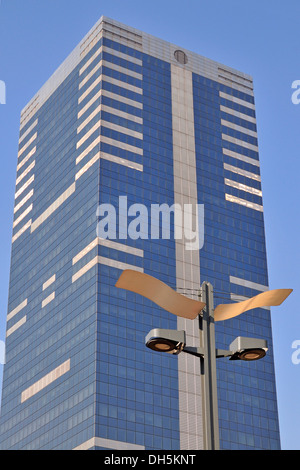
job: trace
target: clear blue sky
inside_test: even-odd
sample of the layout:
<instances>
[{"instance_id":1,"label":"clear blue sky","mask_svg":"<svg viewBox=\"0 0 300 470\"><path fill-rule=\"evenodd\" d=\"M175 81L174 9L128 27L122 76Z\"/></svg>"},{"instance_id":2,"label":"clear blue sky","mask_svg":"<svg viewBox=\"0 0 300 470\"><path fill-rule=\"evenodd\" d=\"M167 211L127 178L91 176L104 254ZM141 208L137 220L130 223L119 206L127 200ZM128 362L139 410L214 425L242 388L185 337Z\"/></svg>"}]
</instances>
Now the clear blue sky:
<instances>
[{"instance_id":1,"label":"clear blue sky","mask_svg":"<svg viewBox=\"0 0 300 470\"><path fill-rule=\"evenodd\" d=\"M283 449L300 449L300 365L292 364L292 343L300 338L299 306L300 302L299 250L300 150L300 105L294 105L291 100L293 80L300 80L300 56L299 52L300 0L187 0L183 1L173 0L1 0L0 11L0 79L5 81L7 89L7 104L0 106L0 146L1 164L0 179L1 261L0 284L0 340L4 340L7 306L13 210L20 111L103 14L163 39L252 75L254 79L263 189L270 288L292 287L295 291L281 307L272 308L272 317L278 399L282 445ZM0 366L0 384L2 375L2 366Z\"/></svg>"}]
</instances>

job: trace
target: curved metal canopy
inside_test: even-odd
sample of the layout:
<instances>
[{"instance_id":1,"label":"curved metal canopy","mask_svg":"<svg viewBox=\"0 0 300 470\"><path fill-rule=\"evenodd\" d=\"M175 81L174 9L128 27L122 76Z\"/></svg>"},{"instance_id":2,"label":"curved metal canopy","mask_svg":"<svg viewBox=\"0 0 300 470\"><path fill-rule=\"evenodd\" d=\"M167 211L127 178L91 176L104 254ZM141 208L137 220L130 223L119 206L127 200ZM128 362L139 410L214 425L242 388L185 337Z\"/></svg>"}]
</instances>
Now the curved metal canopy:
<instances>
[{"instance_id":1,"label":"curved metal canopy","mask_svg":"<svg viewBox=\"0 0 300 470\"><path fill-rule=\"evenodd\" d=\"M171 313L184 318L194 320L201 312L206 304L200 301L191 299L177 292L161 281L147 274L133 270L124 270L115 286L142 295L155 303L162 308ZM216 307L214 311L214 317L215 321L223 321L237 316L249 310L260 307L277 306L281 304L290 294L294 290L290 289L277 289L264 292L244 301L227 304L221 304Z\"/></svg>"},{"instance_id":2,"label":"curved metal canopy","mask_svg":"<svg viewBox=\"0 0 300 470\"><path fill-rule=\"evenodd\" d=\"M205 306L205 303L185 297L184 295L180 294L161 281L147 274L132 270L124 270L116 284L116 287L125 289L141 295L152 301L162 308L173 314L189 319L195 319Z\"/></svg>"},{"instance_id":3,"label":"curved metal canopy","mask_svg":"<svg viewBox=\"0 0 300 470\"><path fill-rule=\"evenodd\" d=\"M214 317L215 321L221 321L229 319L237 316L247 311L252 309L261 307L278 306L289 296L293 289L277 289L264 292L246 300L241 302L226 304L221 304L216 307L214 311Z\"/></svg>"}]
</instances>

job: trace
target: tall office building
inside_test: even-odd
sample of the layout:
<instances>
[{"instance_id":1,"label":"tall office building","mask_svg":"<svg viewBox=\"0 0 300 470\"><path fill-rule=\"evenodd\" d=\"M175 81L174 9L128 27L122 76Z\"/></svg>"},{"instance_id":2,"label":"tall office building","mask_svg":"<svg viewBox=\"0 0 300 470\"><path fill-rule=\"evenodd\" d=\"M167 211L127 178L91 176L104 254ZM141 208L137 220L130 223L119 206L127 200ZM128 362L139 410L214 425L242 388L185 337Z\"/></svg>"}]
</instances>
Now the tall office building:
<instances>
[{"instance_id":1,"label":"tall office building","mask_svg":"<svg viewBox=\"0 0 300 470\"><path fill-rule=\"evenodd\" d=\"M138 270L153 276L188 296L197 296L202 281L210 281L214 287L215 304L247 298L268 289L263 210L253 87L250 76L107 18L103 16L21 113L14 214L4 376L1 415L1 449L203 449L202 406L199 359L183 354L176 356L154 353L144 347L144 337L154 327L186 329L189 344L198 345L198 321L184 320L157 307L147 299L114 287L124 268ZM226 349L237 335L268 339L269 353L264 359L251 363L218 359L217 367L220 443L221 449L276 449L280 448L271 332L270 309L256 309L234 319L217 324L216 347ZM154 204L204 206L204 243L197 249L188 249L186 239L175 238L173 225L169 237L150 229L150 209ZM106 229L116 233L108 239L101 239L97 230L106 219ZM142 218L138 211L143 205L148 211L149 219Z\"/></svg>"}]
</instances>

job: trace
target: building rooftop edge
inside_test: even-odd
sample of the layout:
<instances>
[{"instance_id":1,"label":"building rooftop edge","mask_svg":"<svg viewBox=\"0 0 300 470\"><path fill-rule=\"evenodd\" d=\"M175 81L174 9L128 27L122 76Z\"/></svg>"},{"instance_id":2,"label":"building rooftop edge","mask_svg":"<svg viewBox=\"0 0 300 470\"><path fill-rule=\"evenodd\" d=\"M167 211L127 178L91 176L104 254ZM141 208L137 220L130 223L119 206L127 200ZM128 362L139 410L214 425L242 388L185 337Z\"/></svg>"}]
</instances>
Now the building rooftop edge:
<instances>
[{"instance_id":1,"label":"building rooftop edge","mask_svg":"<svg viewBox=\"0 0 300 470\"><path fill-rule=\"evenodd\" d=\"M21 121L26 119L26 112L40 97L42 101L35 106L42 105L46 100L72 71L85 56L81 56L81 48L96 31L99 34L103 29L103 24L108 23L112 26L142 37L142 52L170 62L172 57L169 51L179 49L183 51L191 60L187 68L201 75L201 70L196 70L201 63L202 75L213 79L214 74L213 69L221 68L224 71L235 75L241 79L253 83L253 79L251 75L242 72L217 61L208 58L198 53L191 51L176 44L156 37L143 31L115 20L103 14L100 18L72 51L41 87L28 103L21 109ZM167 50L167 58L165 56Z\"/></svg>"}]
</instances>

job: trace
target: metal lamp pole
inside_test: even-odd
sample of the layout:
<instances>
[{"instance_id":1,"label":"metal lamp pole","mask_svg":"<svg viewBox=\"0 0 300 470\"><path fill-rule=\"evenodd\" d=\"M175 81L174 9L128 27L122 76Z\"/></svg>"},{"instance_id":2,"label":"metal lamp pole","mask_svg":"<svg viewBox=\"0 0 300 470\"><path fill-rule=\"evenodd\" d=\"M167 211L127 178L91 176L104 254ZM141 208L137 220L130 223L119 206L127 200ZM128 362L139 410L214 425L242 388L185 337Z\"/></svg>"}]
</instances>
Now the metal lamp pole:
<instances>
[{"instance_id":1,"label":"metal lamp pole","mask_svg":"<svg viewBox=\"0 0 300 470\"><path fill-rule=\"evenodd\" d=\"M201 365L203 408L203 413L205 424L204 428L205 432L205 438L204 447L208 450L219 450L219 431L218 412L217 389L216 358L215 333L213 294L213 286L208 282L202 282L201 301L207 305L199 316L199 323L200 345L205 353L200 359Z\"/></svg>"}]
</instances>

